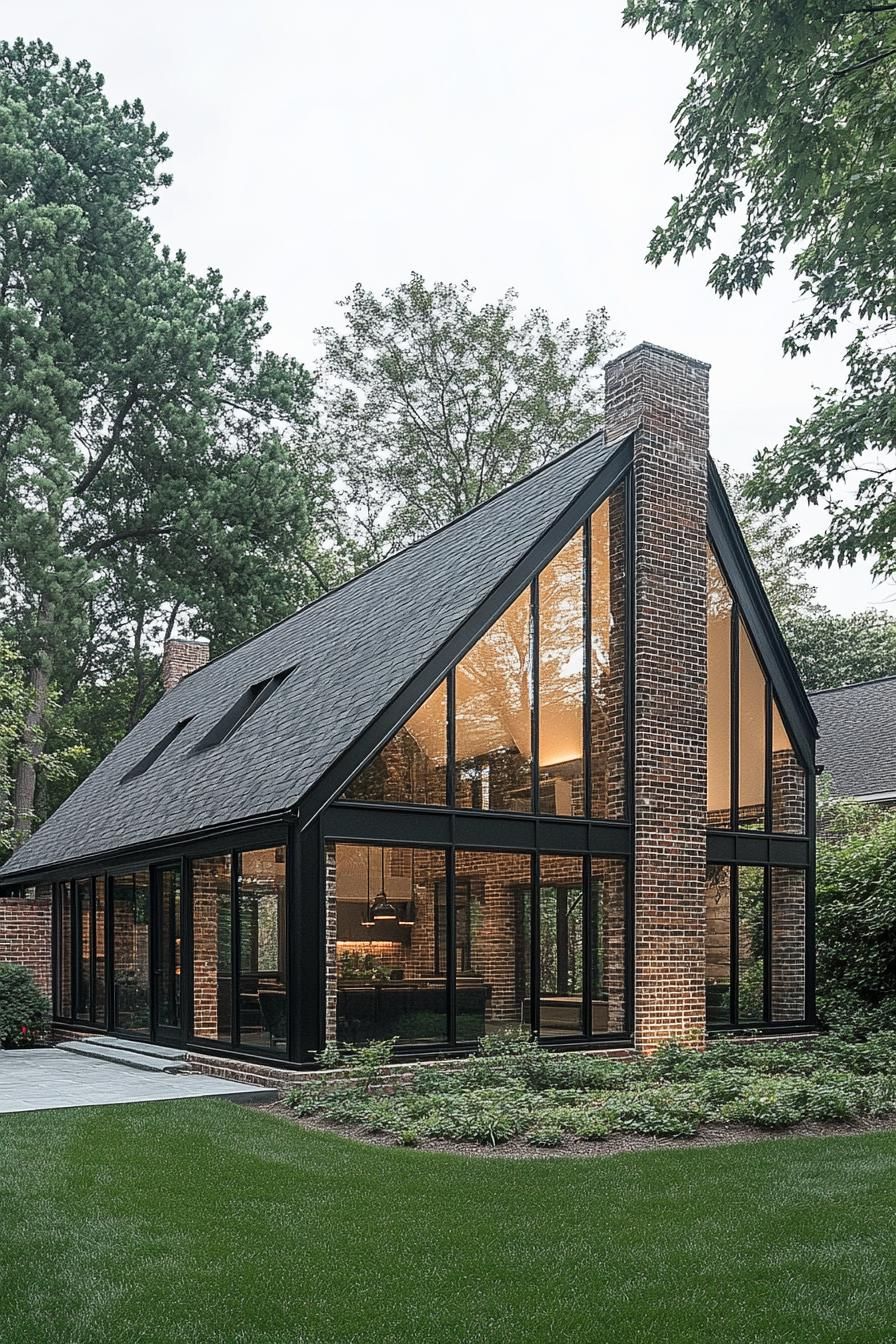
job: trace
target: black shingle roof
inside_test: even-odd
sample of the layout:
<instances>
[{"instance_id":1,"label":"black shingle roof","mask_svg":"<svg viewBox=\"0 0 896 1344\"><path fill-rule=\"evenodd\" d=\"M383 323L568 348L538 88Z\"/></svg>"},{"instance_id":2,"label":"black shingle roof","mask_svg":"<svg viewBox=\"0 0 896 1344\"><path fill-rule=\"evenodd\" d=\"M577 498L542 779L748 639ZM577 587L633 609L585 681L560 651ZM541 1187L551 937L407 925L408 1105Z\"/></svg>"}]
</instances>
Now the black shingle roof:
<instances>
[{"instance_id":1,"label":"black shingle roof","mask_svg":"<svg viewBox=\"0 0 896 1344\"><path fill-rule=\"evenodd\" d=\"M621 444L605 445L598 434L445 527L313 603L188 677L165 696L0 870L5 877L228 823L282 813L292 807L388 704L592 480ZM233 736L207 751L195 752L196 745L249 687L290 667L295 670ZM191 720L146 772L121 781L167 733L186 718Z\"/></svg>"},{"instance_id":2,"label":"black shingle roof","mask_svg":"<svg viewBox=\"0 0 896 1344\"><path fill-rule=\"evenodd\" d=\"M818 760L835 796L865 797L882 795L896 797L896 677L889 677L812 693L810 699L819 723Z\"/></svg>"}]
</instances>

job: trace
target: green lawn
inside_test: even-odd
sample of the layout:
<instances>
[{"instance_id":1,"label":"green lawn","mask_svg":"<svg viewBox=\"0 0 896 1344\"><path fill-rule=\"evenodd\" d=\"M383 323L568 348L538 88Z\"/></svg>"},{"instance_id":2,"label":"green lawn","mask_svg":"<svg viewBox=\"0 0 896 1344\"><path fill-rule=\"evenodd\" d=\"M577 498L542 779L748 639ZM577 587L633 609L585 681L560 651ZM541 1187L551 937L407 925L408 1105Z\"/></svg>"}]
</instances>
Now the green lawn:
<instances>
[{"instance_id":1,"label":"green lawn","mask_svg":"<svg viewBox=\"0 0 896 1344\"><path fill-rule=\"evenodd\" d=\"M629 1341L883 1344L896 1338L896 1135L772 1142L715 1149L676 1150L611 1158L518 1161L437 1156L417 1151L366 1147L223 1102L199 1101L0 1116L0 1337L16 1344L131 1344L135 1341L245 1344L364 1343L625 1344Z\"/></svg>"}]
</instances>

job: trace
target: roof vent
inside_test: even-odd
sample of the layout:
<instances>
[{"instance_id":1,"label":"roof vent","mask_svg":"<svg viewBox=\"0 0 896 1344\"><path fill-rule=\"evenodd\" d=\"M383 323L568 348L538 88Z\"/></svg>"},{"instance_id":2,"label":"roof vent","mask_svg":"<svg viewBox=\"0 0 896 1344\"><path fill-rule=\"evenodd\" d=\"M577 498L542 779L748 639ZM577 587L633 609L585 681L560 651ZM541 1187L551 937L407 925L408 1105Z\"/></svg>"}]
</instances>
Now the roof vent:
<instances>
[{"instance_id":1,"label":"roof vent","mask_svg":"<svg viewBox=\"0 0 896 1344\"><path fill-rule=\"evenodd\" d=\"M167 749L192 720L192 716L180 721L167 731L163 736L141 759L136 765L121 778L120 783L123 784L140 776L147 772L152 765Z\"/></svg>"},{"instance_id":2,"label":"roof vent","mask_svg":"<svg viewBox=\"0 0 896 1344\"><path fill-rule=\"evenodd\" d=\"M245 723L278 688L295 668L290 667L249 687L197 745L196 751L201 751L226 741Z\"/></svg>"}]
</instances>

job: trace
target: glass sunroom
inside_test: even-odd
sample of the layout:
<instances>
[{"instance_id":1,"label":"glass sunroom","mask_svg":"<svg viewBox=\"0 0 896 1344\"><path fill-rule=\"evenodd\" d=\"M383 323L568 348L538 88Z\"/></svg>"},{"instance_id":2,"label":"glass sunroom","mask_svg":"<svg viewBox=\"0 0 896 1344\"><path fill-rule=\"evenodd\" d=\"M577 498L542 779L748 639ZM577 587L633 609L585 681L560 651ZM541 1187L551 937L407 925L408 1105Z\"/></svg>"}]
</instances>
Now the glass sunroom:
<instances>
[{"instance_id":1,"label":"glass sunroom","mask_svg":"<svg viewBox=\"0 0 896 1344\"><path fill-rule=\"evenodd\" d=\"M61 1027L183 1047L199 1053L307 1066L325 1043L392 1039L408 1055L465 1051L489 1033L520 1027L546 1045L590 1049L631 1044L656 1001L663 1031L774 1031L803 1030L813 1023L814 720L713 467L704 454L707 504L669 514L669 529L690 537L686 578L701 605L680 598L681 546L668 559L665 523L651 533L637 431L612 441L599 435L177 684L0 871L3 887L51 893L54 1018ZM647 565L670 590L668 610L656 614L648 604ZM700 856L685 884L667 874L697 834ZM649 694L664 708L657 728L644 709ZM682 712L678 678L691 686L690 708Z\"/></svg>"}]
</instances>

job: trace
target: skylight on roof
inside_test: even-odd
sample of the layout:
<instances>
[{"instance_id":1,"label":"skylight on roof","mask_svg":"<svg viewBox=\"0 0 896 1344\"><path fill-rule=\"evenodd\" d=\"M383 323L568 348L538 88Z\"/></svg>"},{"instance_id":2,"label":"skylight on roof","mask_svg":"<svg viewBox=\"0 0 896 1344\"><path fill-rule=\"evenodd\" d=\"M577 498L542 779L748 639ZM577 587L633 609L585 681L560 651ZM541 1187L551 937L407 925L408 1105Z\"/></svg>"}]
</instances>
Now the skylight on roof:
<instances>
[{"instance_id":1,"label":"skylight on roof","mask_svg":"<svg viewBox=\"0 0 896 1344\"><path fill-rule=\"evenodd\" d=\"M200 751L224 742L233 736L238 730L282 684L295 668L289 667L249 687L197 745L196 750Z\"/></svg>"},{"instance_id":2,"label":"skylight on roof","mask_svg":"<svg viewBox=\"0 0 896 1344\"><path fill-rule=\"evenodd\" d=\"M159 741L142 757L138 763L121 778L120 783L123 784L146 773L153 764L168 748L192 720L193 715L180 721L167 731Z\"/></svg>"}]
</instances>

